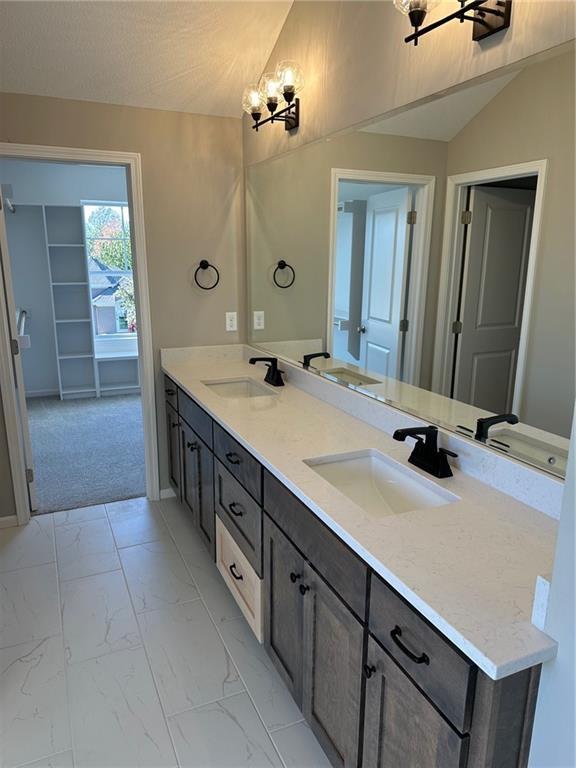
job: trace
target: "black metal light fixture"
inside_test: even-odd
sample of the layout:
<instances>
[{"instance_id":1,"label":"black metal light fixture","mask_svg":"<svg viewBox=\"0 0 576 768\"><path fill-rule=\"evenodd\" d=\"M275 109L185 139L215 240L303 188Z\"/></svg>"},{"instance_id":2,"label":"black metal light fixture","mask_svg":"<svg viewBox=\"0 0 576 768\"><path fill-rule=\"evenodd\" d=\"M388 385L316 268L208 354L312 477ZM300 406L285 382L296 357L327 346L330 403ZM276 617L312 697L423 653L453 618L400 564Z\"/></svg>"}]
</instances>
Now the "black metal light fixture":
<instances>
[{"instance_id":1,"label":"black metal light fixture","mask_svg":"<svg viewBox=\"0 0 576 768\"><path fill-rule=\"evenodd\" d=\"M275 72L264 74L258 85L248 85L244 91L242 104L244 111L251 115L254 122L252 126L257 132L262 125L268 123L284 123L285 131L292 131L299 127L300 113L300 101L297 95L303 88L304 82L300 66L294 61L285 60L279 63ZM264 109L268 110L269 116L262 119Z\"/></svg>"},{"instance_id":2,"label":"black metal light fixture","mask_svg":"<svg viewBox=\"0 0 576 768\"><path fill-rule=\"evenodd\" d=\"M428 12L438 5L441 0L394 0L394 5L399 11L408 16L415 31L404 39L406 43L414 42L415 47L420 37L436 29L453 20L457 20L461 23L468 21L473 22L472 39L478 41L504 30L510 26L510 20L512 0L472 0L468 2L464 0L459 0L460 8L447 16L425 27L422 26Z\"/></svg>"}]
</instances>

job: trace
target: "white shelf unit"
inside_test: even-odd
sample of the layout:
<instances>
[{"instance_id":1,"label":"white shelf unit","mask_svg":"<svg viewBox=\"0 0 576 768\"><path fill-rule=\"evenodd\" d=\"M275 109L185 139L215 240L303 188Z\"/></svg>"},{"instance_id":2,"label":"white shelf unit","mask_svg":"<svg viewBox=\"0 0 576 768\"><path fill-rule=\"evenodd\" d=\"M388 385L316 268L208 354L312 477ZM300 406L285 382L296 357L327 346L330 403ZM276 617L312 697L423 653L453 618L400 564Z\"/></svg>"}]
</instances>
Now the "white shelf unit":
<instances>
[{"instance_id":1,"label":"white shelf unit","mask_svg":"<svg viewBox=\"0 0 576 768\"><path fill-rule=\"evenodd\" d=\"M92 311L82 215L82 208L78 206L44 206L44 215L57 354L60 399L98 395L97 369L95 361L92 322Z\"/></svg>"}]
</instances>

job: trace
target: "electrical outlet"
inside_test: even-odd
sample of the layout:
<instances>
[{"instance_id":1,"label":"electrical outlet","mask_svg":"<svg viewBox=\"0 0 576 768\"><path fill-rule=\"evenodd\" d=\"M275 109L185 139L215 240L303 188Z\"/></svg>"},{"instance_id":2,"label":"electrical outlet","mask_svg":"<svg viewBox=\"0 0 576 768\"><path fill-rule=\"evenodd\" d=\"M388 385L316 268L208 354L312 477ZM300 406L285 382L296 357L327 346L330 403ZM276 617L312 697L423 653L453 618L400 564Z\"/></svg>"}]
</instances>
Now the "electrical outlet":
<instances>
[{"instance_id":1,"label":"electrical outlet","mask_svg":"<svg viewBox=\"0 0 576 768\"><path fill-rule=\"evenodd\" d=\"M263 330L265 327L265 320L264 311L253 311L253 330Z\"/></svg>"},{"instance_id":2,"label":"electrical outlet","mask_svg":"<svg viewBox=\"0 0 576 768\"><path fill-rule=\"evenodd\" d=\"M226 332L232 332L237 331L237 312L226 312Z\"/></svg>"}]
</instances>

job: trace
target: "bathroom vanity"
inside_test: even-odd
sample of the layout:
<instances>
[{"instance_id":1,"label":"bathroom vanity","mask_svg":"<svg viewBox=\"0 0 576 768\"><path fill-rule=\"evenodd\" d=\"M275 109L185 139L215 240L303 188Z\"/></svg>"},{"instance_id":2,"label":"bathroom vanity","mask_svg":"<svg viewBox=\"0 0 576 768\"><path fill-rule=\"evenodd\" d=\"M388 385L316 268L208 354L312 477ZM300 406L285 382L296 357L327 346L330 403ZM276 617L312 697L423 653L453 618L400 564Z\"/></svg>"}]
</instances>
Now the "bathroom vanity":
<instances>
[{"instance_id":1,"label":"bathroom vanity","mask_svg":"<svg viewBox=\"0 0 576 768\"><path fill-rule=\"evenodd\" d=\"M298 383L306 376L329 388L335 385L287 365L287 386L274 388L263 384L261 372L246 363L253 350L240 346L162 351L171 485L196 525L229 589L266 650L334 766L373 768L383 765L448 768L526 765L541 664L556 654L555 642L530 623L536 577L551 571L556 521L454 468L454 477L437 481L406 463L411 447L393 441L390 435L304 391Z\"/></svg>"}]
</instances>

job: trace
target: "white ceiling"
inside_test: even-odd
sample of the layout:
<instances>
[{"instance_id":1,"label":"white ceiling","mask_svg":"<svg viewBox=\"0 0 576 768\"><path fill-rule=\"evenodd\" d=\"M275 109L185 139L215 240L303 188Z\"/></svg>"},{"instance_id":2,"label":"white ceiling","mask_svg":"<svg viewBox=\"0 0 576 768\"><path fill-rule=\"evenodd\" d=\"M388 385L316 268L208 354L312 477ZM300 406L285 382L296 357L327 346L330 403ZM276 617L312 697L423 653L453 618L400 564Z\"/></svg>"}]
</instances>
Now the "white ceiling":
<instances>
[{"instance_id":1,"label":"white ceiling","mask_svg":"<svg viewBox=\"0 0 576 768\"><path fill-rule=\"evenodd\" d=\"M443 141L450 141L465 127L467 123L487 105L519 72L513 72L508 74L474 86L469 87L436 99L365 127L362 131L384 134Z\"/></svg>"},{"instance_id":2,"label":"white ceiling","mask_svg":"<svg viewBox=\"0 0 576 768\"><path fill-rule=\"evenodd\" d=\"M0 89L4 91L222 116L241 116L241 98L244 87L259 78L292 4L292 0L221 1L129 0L125 2L90 0L64 2L42 1L0 3Z\"/></svg>"}]
</instances>

